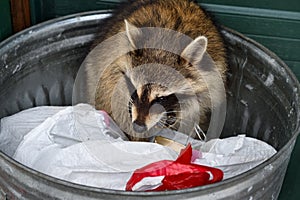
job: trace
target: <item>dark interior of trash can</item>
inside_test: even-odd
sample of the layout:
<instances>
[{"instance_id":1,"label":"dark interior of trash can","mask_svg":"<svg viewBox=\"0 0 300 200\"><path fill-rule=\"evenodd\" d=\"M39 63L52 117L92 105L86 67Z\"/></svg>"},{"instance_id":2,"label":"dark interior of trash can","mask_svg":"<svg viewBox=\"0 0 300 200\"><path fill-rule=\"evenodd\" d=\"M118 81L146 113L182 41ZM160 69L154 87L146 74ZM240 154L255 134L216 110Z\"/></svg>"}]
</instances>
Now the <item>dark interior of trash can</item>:
<instances>
[{"instance_id":1,"label":"dark interior of trash can","mask_svg":"<svg viewBox=\"0 0 300 200\"><path fill-rule=\"evenodd\" d=\"M92 40L99 27L96 26L98 20L87 20L82 23L67 21L54 24L50 22L38 26L34 29L25 31L2 43L0 47L0 118L7 116L28 108L43 105L72 105L72 90L77 71L88 52ZM296 125L298 110L296 99L298 100L296 85L281 61L273 58L273 54L261 47L237 34L226 29L222 31L228 47L228 54L230 70L228 74L227 115L222 137L230 136L245 133L249 136L264 140L279 150L289 140Z\"/></svg>"}]
</instances>

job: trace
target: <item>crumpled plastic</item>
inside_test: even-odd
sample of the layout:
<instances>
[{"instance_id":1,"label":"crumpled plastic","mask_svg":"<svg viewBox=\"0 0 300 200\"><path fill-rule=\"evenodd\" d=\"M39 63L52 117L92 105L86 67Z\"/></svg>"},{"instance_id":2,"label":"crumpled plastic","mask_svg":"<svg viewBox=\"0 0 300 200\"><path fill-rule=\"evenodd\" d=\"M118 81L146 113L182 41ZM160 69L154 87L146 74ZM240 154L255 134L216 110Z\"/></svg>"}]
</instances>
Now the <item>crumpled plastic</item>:
<instances>
[{"instance_id":1,"label":"crumpled plastic","mask_svg":"<svg viewBox=\"0 0 300 200\"><path fill-rule=\"evenodd\" d=\"M147 190L150 191L157 191L174 190L183 189L210 184L221 181L223 178L223 172L219 169L201 165L191 163L192 155L192 148L190 143L185 149L183 149L178 157L175 161L165 160L159 161L148 165L142 168L135 170L133 174L127 183L126 188L127 191L137 190L142 188L135 189L134 186L145 178L154 177L164 178L158 183L157 187ZM144 191L145 189L145 185L142 185Z\"/></svg>"},{"instance_id":2,"label":"crumpled plastic","mask_svg":"<svg viewBox=\"0 0 300 200\"><path fill-rule=\"evenodd\" d=\"M173 159L178 155L169 149L154 143L150 143L128 142L124 134L115 125L106 113L102 111L96 111L90 105L81 104L76 106L66 108L51 117L47 118L44 122L25 135L15 152L13 158L23 164L36 170L57 178L80 184L97 187L120 190L124 190L127 181L135 168L138 168L150 163L165 159Z\"/></svg>"},{"instance_id":3,"label":"crumpled plastic","mask_svg":"<svg viewBox=\"0 0 300 200\"><path fill-rule=\"evenodd\" d=\"M45 121L48 117L52 117L54 115L58 112L66 108L67 107L41 106L42 107L37 107L25 110L11 116L0 119L0 150L7 154L8 156L12 157L15 151L23 139L23 137L33 129Z\"/></svg>"},{"instance_id":4,"label":"crumpled plastic","mask_svg":"<svg viewBox=\"0 0 300 200\"><path fill-rule=\"evenodd\" d=\"M277 151L273 147L266 143L260 140L242 135L238 135L236 136L223 139L214 139L204 143L199 149L202 155L202 156L194 160L195 164L205 165L218 168L222 170L224 174L224 179L227 179L236 176L245 172L257 166L265 161L269 158L273 156Z\"/></svg>"},{"instance_id":5,"label":"crumpled plastic","mask_svg":"<svg viewBox=\"0 0 300 200\"><path fill-rule=\"evenodd\" d=\"M109 189L125 190L127 182L132 176L135 170L142 168L150 164L164 160L174 161L179 154L171 148L154 143L138 142L130 142L122 132L105 112L96 110L87 104L80 104L75 106L65 107L40 107L29 109L0 120L0 150L29 167L54 177L84 185ZM276 153L275 149L262 141L241 135L224 139L216 139L206 142L195 140L183 134L169 130L158 133L185 145L190 142L193 148L192 163L219 168L224 172L224 179L232 177L244 172L260 164ZM132 188L133 191L144 191L156 189L162 182L165 175L154 177L146 177Z\"/></svg>"}]
</instances>

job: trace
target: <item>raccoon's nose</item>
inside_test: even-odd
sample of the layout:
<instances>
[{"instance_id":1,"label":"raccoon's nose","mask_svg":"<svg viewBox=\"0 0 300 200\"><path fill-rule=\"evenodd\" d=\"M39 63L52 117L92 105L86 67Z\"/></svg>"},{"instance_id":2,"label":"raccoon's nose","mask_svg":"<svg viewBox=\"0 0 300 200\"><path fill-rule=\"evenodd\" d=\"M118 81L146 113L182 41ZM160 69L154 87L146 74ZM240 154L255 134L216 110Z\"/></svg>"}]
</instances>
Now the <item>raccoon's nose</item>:
<instances>
[{"instance_id":1,"label":"raccoon's nose","mask_svg":"<svg viewBox=\"0 0 300 200\"><path fill-rule=\"evenodd\" d=\"M135 132L141 133L146 131L147 129L146 125L144 124L140 124L135 121L133 123L133 128Z\"/></svg>"}]
</instances>

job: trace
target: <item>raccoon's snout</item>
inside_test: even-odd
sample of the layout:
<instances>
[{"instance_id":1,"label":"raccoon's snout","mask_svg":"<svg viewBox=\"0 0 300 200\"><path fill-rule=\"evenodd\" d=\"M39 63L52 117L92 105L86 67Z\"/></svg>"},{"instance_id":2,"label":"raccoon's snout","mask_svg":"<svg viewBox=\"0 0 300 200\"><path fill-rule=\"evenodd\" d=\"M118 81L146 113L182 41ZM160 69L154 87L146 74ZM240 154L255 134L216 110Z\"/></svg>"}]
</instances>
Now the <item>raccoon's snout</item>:
<instances>
[{"instance_id":1,"label":"raccoon's snout","mask_svg":"<svg viewBox=\"0 0 300 200\"><path fill-rule=\"evenodd\" d=\"M133 124L133 129L135 132L142 133L146 131L147 130L147 126L144 124L139 123L136 121L134 121Z\"/></svg>"},{"instance_id":2,"label":"raccoon's snout","mask_svg":"<svg viewBox=\"0 0 300 200\"><path fill-rule=\"evenodd\" d=\"M153 127L159 128L163 128L172 127L179 120L177 115L179 107L179 101L174 93L166 96L161 96L151 99L151 92L155 92L159 91L160 86L156 86L152 84L147 84L140 89L139 96L137 90L131 95L131 100L129 101L128 108L129 114L132 121L132 126L133 130L137 133L143 133L149 130Z\"/></svg>"}]
</instances>

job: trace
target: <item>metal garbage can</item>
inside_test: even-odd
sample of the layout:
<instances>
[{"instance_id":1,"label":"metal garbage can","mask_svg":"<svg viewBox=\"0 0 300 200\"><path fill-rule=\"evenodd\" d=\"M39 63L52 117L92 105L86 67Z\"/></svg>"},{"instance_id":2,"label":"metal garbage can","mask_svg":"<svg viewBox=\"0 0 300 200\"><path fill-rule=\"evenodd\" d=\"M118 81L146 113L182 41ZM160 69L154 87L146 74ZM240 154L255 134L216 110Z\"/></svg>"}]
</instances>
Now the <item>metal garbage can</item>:
<instances>
[{"instance_id":1,"label":"metal garbage can","mask_svg":"<svg viewBox=\"0 0 300 200\"><path fill-rule=\"evenodd\" d=\"M279 194L293 147L299 132L300 103L299 98L300 87L298 81L285 64L274 54L259 44L234 31L223 27L222 33L228 46L230 71L228 72L227 115L222 137L232 136L243 133L249 136L260 139L270 144L277 149L278 153L268 160L251 170L236 177L211 185L175 191L155 192L127 192L88 187L71 183L48 176L26 167L0 152L0 198L13 199L101 199L182 199L228 199L232 200L251 199L276 199ZM7 116L28 108L44 105L72 105L72 90L77 71L88 52L91 43L97 30L102 28L97 25L109 13L99 11L78 14L52 20L30 28L11 37L4 41L0 45L0 118Z\"/></svg>"}]
</instances>

